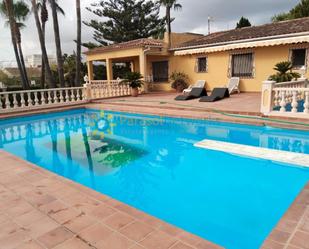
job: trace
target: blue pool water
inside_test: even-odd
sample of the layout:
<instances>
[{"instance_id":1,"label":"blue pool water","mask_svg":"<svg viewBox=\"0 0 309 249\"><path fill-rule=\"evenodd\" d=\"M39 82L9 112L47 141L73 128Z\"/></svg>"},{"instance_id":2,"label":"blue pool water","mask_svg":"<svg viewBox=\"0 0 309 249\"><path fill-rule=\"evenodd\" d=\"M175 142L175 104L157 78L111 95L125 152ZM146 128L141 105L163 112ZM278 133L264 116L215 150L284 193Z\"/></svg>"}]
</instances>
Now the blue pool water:
<instances>
[{"instance_id":1,"label":"blue pool water","mask_svg":"<svg viewBox=\"0 0 309 249\"><path fill-rule=\"evenodd\" d=\"M196 148L192 144L204 139L211 139L309 154L309 132L278 129L268 127L262 127L197 120L169 118L113 112L104 112L80 109L73 111L4 120L0 121L0 148L49 170L106 194L197 235L227 248L248 249L258 248L308 181L309 177L309 169L258 159L243 157L226 153Z\"/></svg>"}]
</instances>

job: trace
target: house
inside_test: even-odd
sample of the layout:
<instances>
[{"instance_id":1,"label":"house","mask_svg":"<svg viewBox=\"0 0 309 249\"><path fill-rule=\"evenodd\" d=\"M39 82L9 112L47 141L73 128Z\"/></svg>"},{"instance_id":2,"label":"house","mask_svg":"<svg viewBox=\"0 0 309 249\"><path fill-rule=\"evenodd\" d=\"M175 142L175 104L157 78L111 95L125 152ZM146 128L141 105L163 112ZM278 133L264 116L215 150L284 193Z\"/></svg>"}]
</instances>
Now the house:
<instances>
[{"instance_id":1,"label":"house","mask_svg":"<svg viewBox=\"0 0 309 249\"><path fill-rule=\"evenodd\" d=\"M161 90L166 91L170 90L169 75L174 71L185 72L189 77L192 83L199 79L206 80L208 90L224 85L230 77L240 77L240 90L247 92L261 92L261 83L274 73L273 69L276 63L289 60L291 61L295 70L306 69L307 77L309 38L309 18L302 18L293 20L280 22L213 33L209 35L203 35L188 33L172 33L170 39L167 34L163 40L141 39L93 49L86 52L89 79L93 81L93 62L98 61L106 61L107 80L113 80L112 63L121 62L130 62L133 71L138 71L143 75L147 83L146 91Z\"/></svg>"}]
</instances>

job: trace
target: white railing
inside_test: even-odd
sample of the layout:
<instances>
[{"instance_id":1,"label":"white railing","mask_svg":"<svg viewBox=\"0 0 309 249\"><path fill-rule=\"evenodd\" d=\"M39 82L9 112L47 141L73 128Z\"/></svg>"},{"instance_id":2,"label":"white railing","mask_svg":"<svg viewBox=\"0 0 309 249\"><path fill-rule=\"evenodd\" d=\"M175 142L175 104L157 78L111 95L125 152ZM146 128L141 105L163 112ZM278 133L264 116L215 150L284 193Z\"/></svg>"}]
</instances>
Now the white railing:
<instances>
[{"instance_id":1,"label":"white railing","mask_svg":"<svg viewBox=\"0 0 309 249\"><path fill-rule=\"evenodd\" d=\"M116 97L127 96L131 94L131 92L130 88L128 84L121 83L121 80L114 80L110 81L104 80L91 80L87 85L89 89L91 97L91 99L99 99L103 98Z\"/></svg>"},{"instance_id":2,"label":"white railing","mask_svg":"<svg viewBox=\"0 0 309 249\"><path fill-rule=\"evenodd\" d=\"M80 103L85 103L94 100L106 98L128 96L131 94L131 90L128 84L122 83L121 80L114 80L110 81L104 80L92 80L80 87L47 89L4 92L0 92L0 113L17 112L15 111L37 109L47 107L63 106L72 105ZM140 94L144 89L140 89Z\"/></svg>"},{"instance_id":3,"label":"white railing","mask_svg":"<svg viewBox=\"0 0 309 249\"><path fill-rule=\"evenodd\" d=\"M281 83L277 83L273 81L267 81L263 82L262 93L261 112L264 114L269 115L292 116L304 118L309 118L309 86L307 80L300 81L286 82Z\"/></svg>"},{"instance_id":4,"label":"white railing","mask_svg":"<svg viewBox=\"0 0 309 249\"><path fill-rule=\"evenodd\" d=\"M30 90L23 91L5 92L0 92L0 109L1 113L6 112L10 112L18 110L31 109L60 105L64 105L81 103L87 101L86 88L84 87L75 87L73 88L58 88L52 89Z\"/></svg>"}]
</instances>

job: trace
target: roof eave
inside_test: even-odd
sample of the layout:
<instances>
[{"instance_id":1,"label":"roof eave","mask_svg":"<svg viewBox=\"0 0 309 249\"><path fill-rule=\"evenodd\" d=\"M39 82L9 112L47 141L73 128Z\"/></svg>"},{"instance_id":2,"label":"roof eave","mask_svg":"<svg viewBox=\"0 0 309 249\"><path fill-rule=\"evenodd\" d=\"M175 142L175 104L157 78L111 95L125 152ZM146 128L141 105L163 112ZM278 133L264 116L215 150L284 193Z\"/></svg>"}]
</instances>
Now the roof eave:
<instances>
[{"instance_id":1,"label":"roof eave","mask_svg":"<svg viewBox=\"0 0 309 249\"><path fill-rule=\"evenodd\" d=\"M209 47L222 46L231 44L235 44L249 42L260 41L264 41L275 39L283 38L296 37L300 36L309 35L309 32L301 32L299 33L288 34L273 36L269 36L257 38L249 39L247 39L232 41L217 43L207 44L201 45L187 46L175 48L171 48L170 51L179 51L198 48L205 48Z\"/></svg>"}]
</instances>

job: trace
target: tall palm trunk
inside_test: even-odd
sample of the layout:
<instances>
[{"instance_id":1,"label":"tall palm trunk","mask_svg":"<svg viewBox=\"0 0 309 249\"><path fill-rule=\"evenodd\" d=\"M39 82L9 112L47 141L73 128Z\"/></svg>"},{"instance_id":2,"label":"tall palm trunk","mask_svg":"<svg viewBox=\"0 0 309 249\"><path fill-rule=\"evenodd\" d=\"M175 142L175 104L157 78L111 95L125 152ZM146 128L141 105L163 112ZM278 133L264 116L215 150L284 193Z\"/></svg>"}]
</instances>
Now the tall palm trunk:
<instances>
[{"instance_id":1,"label":"tall palm trunk","mask_svg":"<svg viewBox=\"0 0 309 249\"><path fill-rule=\"evenodd\" d=\"M166 8L166 16L167 30L169 39L168 43L169 41L169 46L171 46L171 12L170 14L171 10L171 7L167 5Z\"/></svg>"},{"instance_id":2,"label":"tall palm trunk","mask_svg":"<svg viewBox=\"0 0 309 249\"><path fill-rule=\"evenodd\" d=\"M27 85L25 77L19 55L18 50L16 39L15 30L15 22L13 12L13 7L12 9L13 4L12 0L5 0L6 8L9 19L10 28L11 34L11 38L14 51L16 60L19 70L21 76L22 84L24 89L27 89Z\"/></svg>"},{"instance_id":3,"label":"tall palm trunk","mask_svg":"<svg viewBox=\"0 0 309 249\"><path fill-rule=\"evenodd\" d=\"M39 37L40 44L42 52L42 57L44 61L46 73L46 77L50 87L55 88L56 86L55 82L53 79L53 78L49 63L44 39L42 30L39 18L36 0L31 0L32 4L33 11L35 19L37 29Z\"/></svg>"},{"instance_id":4,"label":"tall palm trunk","mask_svg":"<svg viewBox=\"0 0 309 249\"><path fill-rule=\"evenodd\" d=\"M57 65L59 78L59 82L61 87L65 87L64 73L63 64L63 60L61 47L60 36L58 19L57 10L57 6L55 0L50 0L51 8L52 9L53 23L54 32L56 48L57 58Z\"/></svg>"},{"instance_id":5,"label":"tall palm trunk","mask_svg":"<svg viewBox=\"0 0 309 249\"><path fill-rule=\"evenodd\" d=\"M41 19L42 31L44 42L45 44L45 37L46 31L45 33L46 27L46 23L48 19L48 13L46 4L46 0L44 0L42 1L41 12ZM43 59L42 57L41 70L41 88L44 89L45 87L45 83L46 73L45 64Z\"/></svg>"},{"instance_id":6,"label":"tall palm trunk","mask_svg":"<svg viewBox=\"0 0 309 249\"><path fill-rule=\"evenodd\" d=\"M76 65L76 71L75 86L80 86L81 82L80 83L81 67L81 13L80 4L80 0L76 0L76 5L77 23L77 40Z\"/></svg>"},{"instance_id":7,"label":"tall palm trunk","mask_svg":"<svg viewBox=\"0 0 309 249\"><path fill-rule=\"evenodd\" d=\"M18 49L21 65L23 71L25 82L25 87L26 89L30 89L29 79L28 77L26 68L23 53L21 43L21 35L20 30L16 23L15 24L15 29L16 41Z\"/></svg>"},{"instance_id":8,"label":"tall palm trunk","mask_svg":"<svg viewBox=\"0 0 309 249\"><path fill-rule=\"evenodd\" d=\"M43 57L42 56L41 69L41 88L43 89L45 88L45 84L46 72L45 65ZM45 29L46 23L44 22L42 22L42 31L44 42L45 44Z\"/></svg>"}]
</instances>

